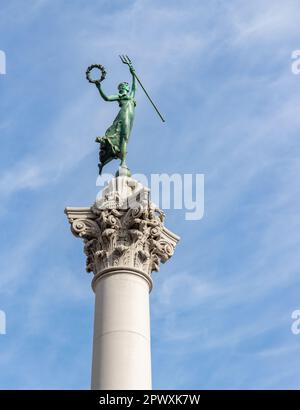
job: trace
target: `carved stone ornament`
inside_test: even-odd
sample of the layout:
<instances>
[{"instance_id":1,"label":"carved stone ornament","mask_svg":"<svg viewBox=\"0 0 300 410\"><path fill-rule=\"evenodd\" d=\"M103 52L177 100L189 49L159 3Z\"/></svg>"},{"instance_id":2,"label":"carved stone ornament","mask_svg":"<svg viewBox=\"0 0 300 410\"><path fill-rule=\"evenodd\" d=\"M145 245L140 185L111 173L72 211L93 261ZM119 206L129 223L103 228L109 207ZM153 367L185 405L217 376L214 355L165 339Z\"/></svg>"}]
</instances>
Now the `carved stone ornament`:
<instances>
[{"instance_id":1,"label":"carved stone ornament","mask_svg":"<svg viewBox=\"0 0 300 410\"><path fill-rule=\"evenodd\" d=\"M85 270L98 274L111 268L125 268L134 270L150 276L151 272L159 270L160 262L164 263L172 256L179 237L167 229L164 225L164 213L150 201L149 190L133 179L128 177L118 177L112 179L109 184L105 187L93 206L88 208L76 208L66 207L65 212L71 225L71 230L74 235L83 239L84 243L84 251L87 258Z\"/></svg>"}]
</instances>

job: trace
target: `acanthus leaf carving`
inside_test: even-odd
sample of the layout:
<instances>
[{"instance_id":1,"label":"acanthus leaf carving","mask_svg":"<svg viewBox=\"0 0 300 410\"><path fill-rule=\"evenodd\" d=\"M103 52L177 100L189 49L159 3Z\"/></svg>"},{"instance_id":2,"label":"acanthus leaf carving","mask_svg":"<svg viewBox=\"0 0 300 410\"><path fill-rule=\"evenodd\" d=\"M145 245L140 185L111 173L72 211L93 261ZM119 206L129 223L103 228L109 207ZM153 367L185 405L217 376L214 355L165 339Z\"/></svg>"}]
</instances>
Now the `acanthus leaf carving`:
<instances>
[{"instance_id":1,"label":"acanthus leaf carving","mask_svg":"<svg viewBox=\"0 0 300 410\"><path fill-rule=\"evenodd\" d=\"M133 207L121 208L104 206L100 209L96 202L91 208L65 208L74 235L83 239L85 244L84 248L87 258L87 271L91 271L95 274L105 269L118 266L138 269L146 274L150 275L152 271L159 271L160 262L164 263L174 254L174 249L179 238L164 227L164 213L152 203L147 198L143 192L143 203L134 203ZM106 191L107 201L112 197Z\"/></svg>"}]
</instances>

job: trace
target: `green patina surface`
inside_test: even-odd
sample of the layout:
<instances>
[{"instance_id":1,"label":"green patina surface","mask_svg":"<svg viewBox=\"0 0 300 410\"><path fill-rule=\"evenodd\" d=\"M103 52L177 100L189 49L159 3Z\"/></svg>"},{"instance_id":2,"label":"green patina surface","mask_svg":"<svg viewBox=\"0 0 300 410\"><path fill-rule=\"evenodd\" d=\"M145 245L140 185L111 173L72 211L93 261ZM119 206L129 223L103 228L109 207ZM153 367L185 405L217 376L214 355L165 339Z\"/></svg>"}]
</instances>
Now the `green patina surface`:
<instances>
[{"instance_id":1,"label":"green patina surface","mask_svg":"<svg viewBox=\"0 0 300 410\"><path fill-rule=\"evenodd\" d=\"M101 175L104 166L114 159L120 159L121 161L119 169L116 176L122 175L126 176L130 176L131 174L126 164L127 147L133 124L135 114L136 100L135 102L136 84L136 80L138 81L149 100L160 117L163 122L164 120L136 74L131 61L128 56L120 56L122 62L128 66L132 77L132 82L131 87L127 82L123 82L118 85L118 93L113 95L106 95L102 88L101 83L105 78L106 74L104 67L100 65L95 64L89 67L86 74L88 81L95 84L100 94L104 101L117 102L120 108L118 113L111 126L106 130L105 135L96 138L96 142L100 144L99 162L99 174ZM101 69L102 73L100 80L91 80L90 73L93 68Z\"/></svg>"}]
</instances>

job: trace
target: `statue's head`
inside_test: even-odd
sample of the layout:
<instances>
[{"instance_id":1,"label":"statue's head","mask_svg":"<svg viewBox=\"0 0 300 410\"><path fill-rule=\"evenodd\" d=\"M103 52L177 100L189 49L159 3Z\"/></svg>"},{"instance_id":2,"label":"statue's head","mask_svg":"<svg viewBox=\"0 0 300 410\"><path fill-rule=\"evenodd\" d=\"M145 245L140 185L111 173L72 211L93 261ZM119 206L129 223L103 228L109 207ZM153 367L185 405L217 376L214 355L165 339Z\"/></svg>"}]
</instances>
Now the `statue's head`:
<instances>
[{"instance_id":1,"label":"statue's head","mask_svg":"<svg viewBox=\"0 0 300 410\"><path fill-rule=\"evenodd\" d=\"M118 89L120 94L127 94L129 92L130 88L128 83L127 82L123 82L118 85Z\"/></svg>"}]
</instances>

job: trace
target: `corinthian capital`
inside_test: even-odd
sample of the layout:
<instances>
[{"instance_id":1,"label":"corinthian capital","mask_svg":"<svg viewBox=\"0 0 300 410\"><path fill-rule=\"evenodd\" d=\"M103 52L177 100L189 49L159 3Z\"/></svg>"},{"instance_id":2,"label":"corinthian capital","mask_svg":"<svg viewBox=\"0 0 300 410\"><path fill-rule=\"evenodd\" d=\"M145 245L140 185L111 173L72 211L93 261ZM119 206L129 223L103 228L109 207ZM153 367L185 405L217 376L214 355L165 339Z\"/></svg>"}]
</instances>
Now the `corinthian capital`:
<instances>
[{"instance_id":1,"label":"corinthian capital","mask_svg":"<svg viewBox=\"0 0 300 410\"><path fill-rule=\"evenodd\" d=\"M150 276L151 272L159 270L160 262L164 263L172 256L179 237L167 229L164 225L164 213L151 202L149 196L149 190L130 177L119 177L111 180L109 184L102 192L102 196L89 208L66 208L65 212L71 225L71 230L74 235L83 239L84 243L84 251L87 257L87 271L96 274L100 274L110 268L130 268Z\"/></svg>"}]
</instances>

